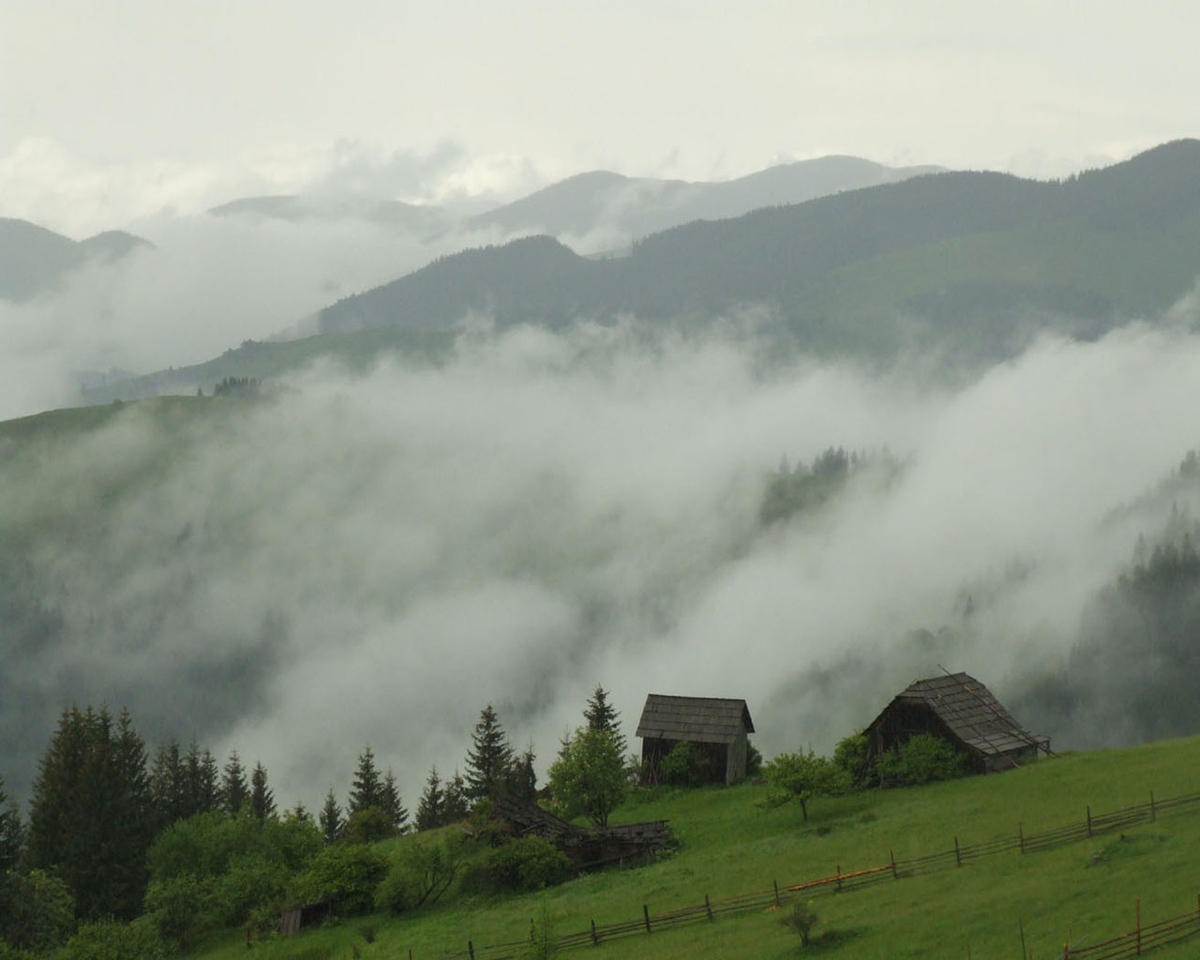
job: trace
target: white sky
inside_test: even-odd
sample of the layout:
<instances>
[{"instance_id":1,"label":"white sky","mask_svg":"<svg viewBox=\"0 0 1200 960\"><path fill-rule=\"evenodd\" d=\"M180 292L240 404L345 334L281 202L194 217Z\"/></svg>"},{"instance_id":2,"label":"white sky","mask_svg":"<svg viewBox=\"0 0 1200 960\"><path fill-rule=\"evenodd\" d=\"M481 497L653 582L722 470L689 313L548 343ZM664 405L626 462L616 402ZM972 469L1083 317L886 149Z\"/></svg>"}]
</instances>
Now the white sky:
<instances>
[{"instance_id":1,"label":"white sky","mask_svg":"<svg viewBox=\"0 0 1200 960\"><path fill-rule=\"evenodd\" d=\"M349 168L361 188L409 199L443 199L452 191L512 196L574 172L603 167L630 174L709 179L739 175L783 160L846 152L888 163L928 162L1046 176L1122 158L1160 141L1200 133L1199 4L1171 0L1070 2L1066 0L831 2L588 1L262 0L4 0L0 5L0 215L26 217L69 232L120 226L166 211L189 212L248 193L293 191Z\"/></svg>"}]
</instances>

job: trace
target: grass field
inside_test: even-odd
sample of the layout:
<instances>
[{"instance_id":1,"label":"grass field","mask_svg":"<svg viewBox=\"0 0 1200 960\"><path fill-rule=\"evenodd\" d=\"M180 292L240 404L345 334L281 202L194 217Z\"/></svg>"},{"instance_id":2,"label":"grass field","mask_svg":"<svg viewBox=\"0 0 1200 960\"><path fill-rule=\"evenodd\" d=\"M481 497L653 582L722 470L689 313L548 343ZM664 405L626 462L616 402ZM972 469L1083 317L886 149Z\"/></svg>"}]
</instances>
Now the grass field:
<instances>
[{"instance_id":1,"label":"grass field","mask_svg":"<svg viewBox=\"0 0 1200 960\"><path fill-rule=\"evenodd\" d=\"M1148 801L1151 788L1159 798L1195 791L1200 785L1200 737L1051 759L999 775L815 802L807 824L794 804L768 811L758 806L765 789L758 785L665 794L624 807L614 821L670 818L682 846L677 854L650 865L592 874L535 895L449 899L428 910L397 918L379 915L345 921L289 939L260 942L254 956L273 959L339 960L356 956L434 959L465 950L469 939L479 948L527 936L531 918L550 915L560 935L641 916L644 903L652 914L703 902L802 881L887 863L892 850L900 859L953 848L955 834L965 844L1017 832L1036 833L1083 820L1086 804L1098 813ZM820 892L811 896L820 942L808 952L835 958L897 957L1011 958L1020 956L1020 925L1033 957L1060 957L1064 940L1094 942L1132 929L1137 898L1146 923L1195 909L1200 882L1200 810L1192 808L1140 826L1041 853L1004 852L962 866L842 893ZM780 914L767 910L701 922L571 952L608 958L784 958L799 952L799 939L779 923ZM209 960L246 956L242 934L212 940L197 954ZM1200 946L1200 939L1155 954L1190 957Z\"/></svg>"}]
</instances>

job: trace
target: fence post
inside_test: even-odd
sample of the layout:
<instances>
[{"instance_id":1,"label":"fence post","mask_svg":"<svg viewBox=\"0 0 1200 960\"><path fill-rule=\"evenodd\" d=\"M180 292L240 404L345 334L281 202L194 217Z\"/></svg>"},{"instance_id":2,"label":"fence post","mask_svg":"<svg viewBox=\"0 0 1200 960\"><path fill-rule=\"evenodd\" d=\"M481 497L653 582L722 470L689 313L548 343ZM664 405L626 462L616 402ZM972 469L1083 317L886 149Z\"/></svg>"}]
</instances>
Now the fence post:
<instances>
[{"instance_id":1,"label":"fence post","mask_svg":"<svg viewBox=\"0 0 1200 960\"><path fill-rule=\"evenodd\" d=\"M1086 811L1087 823L1087 834L1090 839L1093 835L1092 820L1090 810L1090 805L1087 805Z\"/></svg>"},{"instance_id":2,"label":"fence post","mask_svg":"<svg viewBox=\"0 0 1200 960\"><path fill-rule=\"evenodd\" d=\"M773 880L774 888L774 901L776 910L780 909L780 901L779 890L777 880ZM1200 894L1198 894L1198 900L1200 900Z\"/></svg>"},{"instance_id":3,"label":"fence post","mask_svg":"<svg viewBox=\"0 0 1200 960\"><path fill-rule=\"evenodd\" d=\"M1140 903L1140 898L1135 901L1136 929L1136 955L1140 956L1142 952L1141 947L1141 926Z\"/></svg>"},{"instance_id":4,"label":"fence post","mask_svg":"<svg viewBox=\"0 0 1200 960\"><path fill-rule=\"evenodd\" d=\"M1025 851L1025 843L1023 833L1023 826L1019 822L1018 827L1018 836L1020 853L1023 854Z\"/></svg>"},{"instance_id":5,"label":"fence post","mask_svg":"<svg viewBox=\"0 0 1200 960\"><path fill-rule=\"evenodd\" d=\"M891 867L894 880L898 880L898 875L897 866L894 854L894 850L889 850Z\"/></svg>"},{"instance_id":6,"label":"fence post","mask_svg":"<svg viewBox=\"0 0 1200 960\"><path fill-rule=\"evenodd\" d=\"M956 866L961 867L962 862L958 837L954 836L954 842L956 861Z\"/></svg>"},{"instance_id":7,"label":"fence post","mask_svg":"<svg viewBox=\"0 0 1200 960\"><path fill-rule=\"evenodd\" d=\"M1027 960L1028 954L1026 947L1025 937L1023 927L1023 921L1019 917L1019 928L1021 944L1022 960Z\"/></svg>"},{"instance_id":8,"label":"fence post","mask_svg":"<svg viewBox=\"0 0 1200 960\"><path fill-rule=\"evenodd\" d=\"M841 877L840 864L836 865L836 885L839 892L842 890L842 881Z\"/></svg>"},{"instance_id":9,"label":"fence post","mask_svg":"<svg viewBox=\"0 0 1200 960\"><path fill-rule=\"evenodd\" d=\"M650 917L648 911L648 905L644 904L643 907L645 927L647 932L648 933L652 932Z\"/></svg>"},{"instance_id":10,"label":"fence post","mask_svg":"<svg viewBox=\"0 0 1200 960\"><path fill-rule=\"evenodd\" d=\"M705 905L707 917L709 921L713 921L713 915L709 897L709 896L706 892L705 899Z\"/></svg>"},{"instance_id":11,"label":"fence post","mask_svg":"<svg viewBox=\"0 0 1200 960\"><path fill-rule=\"evenodd\" d=\"M1151 820L1154 821L1156 820L1156 807L1154 793L1152 789L1150 792L1150 802Z\"/></svg>"},{"instance_id":12,"label":"fence post","mask_svg":"<svg viewBox=\"0 0 1200 960\"><path fill-rule=\"evenodd\" d=\"M594 945L598 945L599 940L594 919L591 919L591 933L592 941Z\"/></svg>"},{"instance_id":13,"label":"fence post","mask_svg":"<svg viewBox=\"0 0 1200 960\"><path fill-rule=\"evenodd\" d=\"M468 943L468 953L471 960L475 960L475 953L473 945L473 942L469 940Z\"/></svg>"}]
</instances>

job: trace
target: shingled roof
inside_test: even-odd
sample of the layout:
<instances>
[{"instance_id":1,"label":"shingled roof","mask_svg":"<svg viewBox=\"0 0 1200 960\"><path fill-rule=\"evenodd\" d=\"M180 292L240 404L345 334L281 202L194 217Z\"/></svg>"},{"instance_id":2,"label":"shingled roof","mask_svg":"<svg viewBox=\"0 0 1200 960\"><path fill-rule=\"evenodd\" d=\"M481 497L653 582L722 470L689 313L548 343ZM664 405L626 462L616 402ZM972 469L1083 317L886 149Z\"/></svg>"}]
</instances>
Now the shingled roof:
<instances>
[{"instance_id":1,"label":"shingled roof","mask_svg":"<svg viewBox=\"0 0 1200 960\"><path fill-rule=\"evenodd\" d=\"M1037 744L1039 740L1022 728L984 684L964 672L915 681L893 699L892 704L924 705L931 709L962 742L983 755L998 755Z\"/></svg>"},{"instance_id":2,"label":"shingled roof","mask_svg":"<svg viewBox=\"0 0 1200 960\"><path fill-rule=\"evenodd\" d=\"M685 740L702 743L734 743L742 732L753 733L754 729L745 700L739 699L689 697L650 694L647 698L636 732L638 737L680 741Z\"/></svg>"}]
</instances>

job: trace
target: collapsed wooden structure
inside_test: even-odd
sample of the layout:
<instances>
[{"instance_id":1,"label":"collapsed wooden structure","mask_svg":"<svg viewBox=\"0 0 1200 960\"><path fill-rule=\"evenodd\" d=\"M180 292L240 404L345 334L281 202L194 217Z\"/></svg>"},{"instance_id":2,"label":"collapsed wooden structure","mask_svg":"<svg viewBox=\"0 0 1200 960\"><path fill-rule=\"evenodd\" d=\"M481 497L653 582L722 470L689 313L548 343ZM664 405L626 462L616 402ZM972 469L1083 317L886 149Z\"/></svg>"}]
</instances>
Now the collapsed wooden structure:
<instances>
[{"instance_id":1,"label":"collapsed wooden structure","mask_svg":"<svg viewBox=\"0 0 1200 960\"><path fill-rule=\"evenodd\" d=\"M994 772L1012 768L1036 756L1039 750L1049 753L1050 738L1036 736L1021 727L986 686L965 672L914 681L894 698L864 732L868 742L868 762L919 734L932 734L951 743L968 758L968 763L978 772Z\"/></svg>"},{"instance_id":2,"label":"collapsed wooden structure","mask_svg":"<svg viewBox=\"0 0 1200 960\"><path fill-rule=\"evenodd\" d=\"M287 936L296 934L300 929L320 923L332 915L333 904L331 899L327 898L296 906L282 911L279 930L282 935Z\"/></svg>"},{"instance_id":3,"label":"collapsed wooden structure","mask_svg":"<svg viewBox=\"0 0 1200 960\"><path fill-rule=\"evenodd\" d=\"M708 782L731 784L746 777L748 754L748 734L755 732L745 699L688 697L649 694L635 734L643 739L642 757L645 782L658 784L661 760L680 742L691 742L706 760Z\"/></svg>"},{"instance_id":4,"label":"collapsed wooden structure","mask_svg":"<svg viewBox=\"0 0 1200 960\"><path fill-rule=\"evenodd\" d=\"M576 869L583 870L641 859L667 847L673 840L668 821L663 820L587 828L570 823L541 808L534 803L508 795L494 801L492 815L514 836L539 836L553 844L569 858Z\"/></svg>"}]
</instances>

